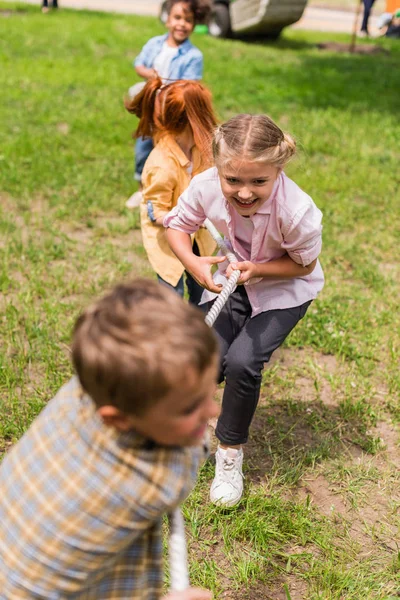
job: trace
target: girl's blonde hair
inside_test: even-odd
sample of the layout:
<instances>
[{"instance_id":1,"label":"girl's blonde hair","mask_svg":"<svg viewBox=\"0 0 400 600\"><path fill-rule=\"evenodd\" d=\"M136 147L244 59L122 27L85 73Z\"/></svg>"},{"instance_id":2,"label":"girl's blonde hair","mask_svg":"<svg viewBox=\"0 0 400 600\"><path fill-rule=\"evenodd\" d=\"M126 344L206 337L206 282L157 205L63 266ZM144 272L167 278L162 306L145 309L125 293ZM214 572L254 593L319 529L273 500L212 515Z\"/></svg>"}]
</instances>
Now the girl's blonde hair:
<instances>
[{"instance_id":1,"label":"girl's blonde hair","mask_svg":"<svg viewBox=\"0 0 400 600\"><path fill-rule=\"evenodd\" d=\"M233 160L240 158L261 162L266 162L278 168L283 168L296 153L296 143L293 137L281 130L270 117L263 115L240 114L218 127L215 131L212 148L215 163L217 167L223 166Z\"/></svg>"},{"instance_id":2,"label":"girl's blonde hair","mask_svg":"<svg viewBox=\"0 0 400 600\"><path fill-rule=\"evenodd\" d=\"M200 152L204 166L210 166L212 162L212 153L211 149L213 132L217 123L212 104L210 91L200 82L188 80L178 80L164 85L162 79L158 77L148 81L142 90L133 98L125 101L125 107L131 113L136 115L140 120L134 137L151 136L157 142L164 134L179 135L189 125L193 132L194 142Z\"/></svg>"}]
</instances>

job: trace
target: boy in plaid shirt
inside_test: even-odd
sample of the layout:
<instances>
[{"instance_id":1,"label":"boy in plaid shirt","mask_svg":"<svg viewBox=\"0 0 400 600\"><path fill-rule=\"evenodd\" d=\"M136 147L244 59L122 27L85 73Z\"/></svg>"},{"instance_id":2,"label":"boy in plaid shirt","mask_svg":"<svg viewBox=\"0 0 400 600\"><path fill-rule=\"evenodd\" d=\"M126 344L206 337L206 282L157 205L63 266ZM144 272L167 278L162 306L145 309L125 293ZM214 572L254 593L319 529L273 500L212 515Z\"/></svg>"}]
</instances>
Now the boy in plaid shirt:
<instances>
[{"instance_id":1,"label":"boy in plaid shirt","mask_svg":"<svg viewBox=\"0 0 400 600\"><path fill-rule=\"evenodd\" d=\"M162 555L162 517L180 504L192 489L203 452L202 442L208 420L219 412L213 398L217 372L217 346L212 332L204 323L202 313L182 301L178 295L153 281L138 280L119 286L84 312L78 319L74 331L72 357L77 374L51 400L19 442L8 453L0 467L0 600L155 600L161 598L163 582ZM186 591L172 593L163 600L207 600L212 597L208 591L191 588Z\"/></svg>"}]
</instances>

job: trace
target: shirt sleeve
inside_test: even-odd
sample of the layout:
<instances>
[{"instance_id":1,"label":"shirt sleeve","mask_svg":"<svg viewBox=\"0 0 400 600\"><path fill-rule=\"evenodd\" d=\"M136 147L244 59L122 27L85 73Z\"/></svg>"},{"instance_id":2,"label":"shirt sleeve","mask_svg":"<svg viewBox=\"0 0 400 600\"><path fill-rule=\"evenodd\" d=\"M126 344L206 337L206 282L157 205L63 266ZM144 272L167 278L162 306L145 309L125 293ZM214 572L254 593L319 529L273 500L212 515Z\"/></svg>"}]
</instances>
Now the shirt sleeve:
<instances>
[{"instance_id":1,"label":"shirt sleeve","mask_svg":"<svg viewBox=\"0 0 400 600\"><path fill-rule=\"evenodd\" d=\"M178 449L174 450L160 448L155 450L150 465L146 459L143 464L145 469L141 472L141 466L138 462L135 480L140 480L138 475L142 475L141 481L135 489L133 506L135 527L142 529L143 525L147 526L156 521L165 514L170 513L184 501L195 485L197 473L204 456L204 451L198 447L187 450Z\"/></svg>"},{"instance_id":2,"label":"shirt sleeve","mask_svg":"<svg viewBox=\"0 0 400 600\"><path fill-rule=\"evenodd\" d=\"M283 239L282 248L286 251L293 261L303 266L307 266L315 260L319 256L322 246L322 227L321 222L322 218L322 214L310 198L310 202L297 211L283 232Z\"/></svg>"},{"instance_id":3,"label":"shirt sleeve","mask_svg":"<svg viewBox=\"0 0 400 600\"><path fill-rule=\"evenodd\" d=\"M187 65L185 67L182 75L182 79L189 80L201 80L203 75L203 56L201 55L191 58Z\"/></svg>"},{"instance_id":4,"label":"shirt sleeve","mask_svg":"<svg viewBox=\"0 0 400 600\"><path fill-rule=\"evenodd\" d=\"M146 202L151 201L153 207L154 215L156 219L162 216L172 208L174 191L178 184L173 168L169 170L161 167L153 167L148 170L145 169L143 180L143 195Z\"/></svg>"},{"instance_id":5,"label":"shirt sleeve","mask_svg":"<svg viewBox=\"0 0 400 600\"><path fill-rule=\"evenodd\" d=\"M140 66L144 66L148 68L152 67L152 64L149 64L149 56L153 41L151 38L144 46L139 54L136 58L133 63L134 67Z\"/></svg>"},{"instance_id":6,"label":"shirt sleeve","mask_svg":"<svg viewBox=\"0 0 400 600\"><path fill-rule=\"evenodd\" d=\"M185 191L179 198L177 206L166 215L163 222L164 226L181 231L188 234L196 232L206 219L206 215L201 202L201 192L196 186L195 177Z\"/></svg>"}]
</instances>

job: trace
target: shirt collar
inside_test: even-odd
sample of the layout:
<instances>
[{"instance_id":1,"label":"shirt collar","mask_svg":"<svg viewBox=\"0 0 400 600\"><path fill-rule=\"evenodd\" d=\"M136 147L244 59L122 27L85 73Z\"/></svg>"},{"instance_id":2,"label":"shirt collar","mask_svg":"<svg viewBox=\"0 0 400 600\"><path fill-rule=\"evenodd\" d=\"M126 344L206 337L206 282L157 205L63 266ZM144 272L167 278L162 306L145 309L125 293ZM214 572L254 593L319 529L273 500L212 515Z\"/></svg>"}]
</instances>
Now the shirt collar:
<instances>
[{"instance_id":1,"label":"shirt collar","mask_svg":"<svg viewBox=\"0 0 400 600\"><path fill-rule=\"evenodd\" d=\"M177 47L178 53L178 54L182 55L187 53L187 52L193 48L193 45L188 38L184 42ZM167 41L169 34L167 33L162 36L161 40L162 44Z\"/></svg>"},{"instance_id":2,"label":"shirt collar","mask_svg":"<svg viewBox=\"0 0 400 600\"><path fill-rule=\"evenodd\" d=\"M170 135L166 135L161 138L159 143L165 146L175 157L179 163L183 167L187 167L190 165L190 161L187 157L174 138ZM196 150L194 147L193 149L195 152Z\"/></svg>"},{"instance_id":3,"label":"shirt collar","mask_svg":"<svg viewBox=\"0 0 400 600\"><path fill-rule=\"evenodd\" d=\"M120 432L114 427L105 425L102 420L91 397L86 393L84 392L79 383L79 390L78 392L81 404L85 406L89 416L89 420L85 422L86 431L87 430L95 431L97 434L107 438L108 440L113 439L115 444L120 447L130 450L134 448L138 448L150 450L156 446L156 443L133 430L125 432Z\"/></svg>"},{"instance_id":4,"label":"shirt collar","mask_svg":"<svg viewBox=\"0 0 400 600\"><path fill-rule=\"evenodd\" d=\"M178 54L182 54L181 55L185 54L194 47L193 46L193 45L188 38L182 44L178 46Z\"/></svg>"}]
</instances>

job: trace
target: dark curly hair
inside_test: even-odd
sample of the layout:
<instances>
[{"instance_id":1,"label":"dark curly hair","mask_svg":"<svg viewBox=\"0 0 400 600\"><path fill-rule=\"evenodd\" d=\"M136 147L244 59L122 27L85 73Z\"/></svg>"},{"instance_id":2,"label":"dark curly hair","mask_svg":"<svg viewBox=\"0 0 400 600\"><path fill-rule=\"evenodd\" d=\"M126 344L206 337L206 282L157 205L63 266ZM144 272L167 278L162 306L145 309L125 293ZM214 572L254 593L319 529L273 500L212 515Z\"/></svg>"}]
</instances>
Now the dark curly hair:
<instances>
[{"instance_id":1,"label":"dark curly hair","mask_svg":"<svg viewBox=\"0 0 400 600\"><path fill-rule=\"evenodd\" d=\"M195 24L206 23L208 19L211 8L211 4L209 0L168 0L166 8L169 15L173 7L173 6L179 3L183 3L188 6L188 9L193 13L194 17Z\"/></svg>"}]
</instances>

